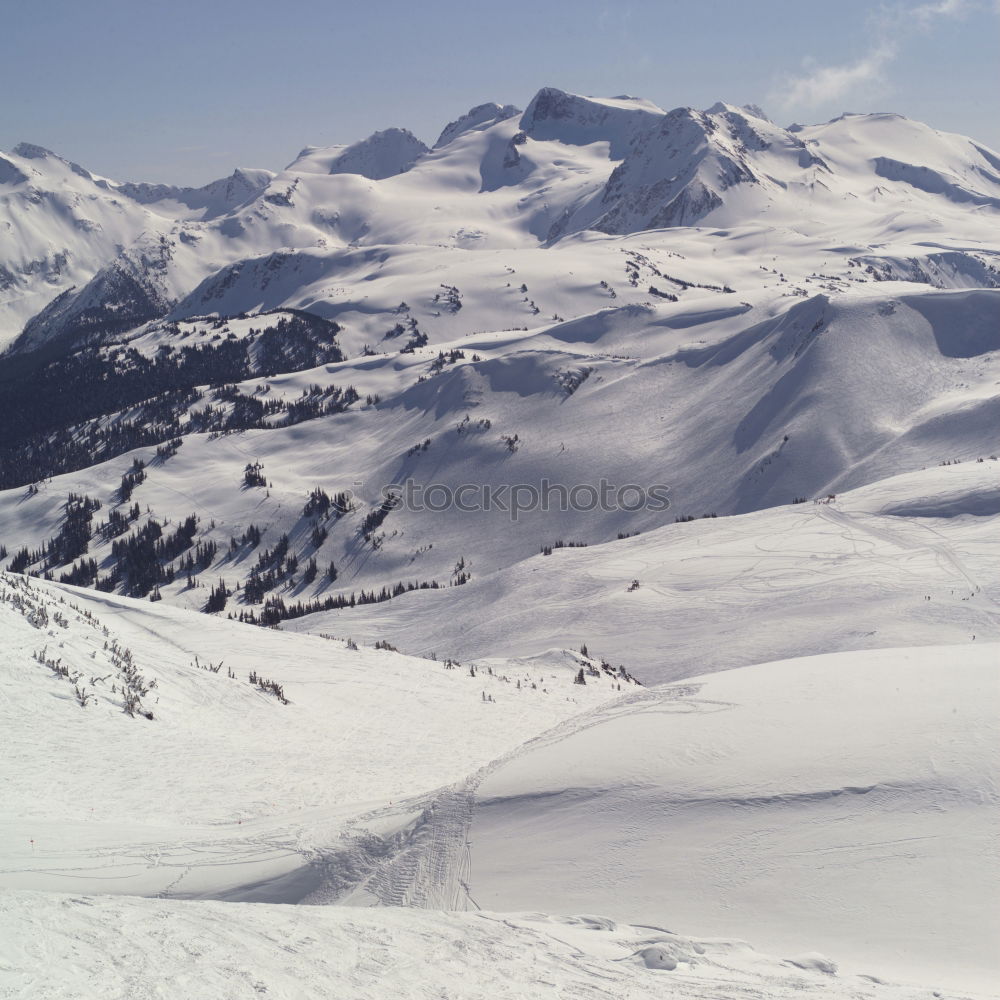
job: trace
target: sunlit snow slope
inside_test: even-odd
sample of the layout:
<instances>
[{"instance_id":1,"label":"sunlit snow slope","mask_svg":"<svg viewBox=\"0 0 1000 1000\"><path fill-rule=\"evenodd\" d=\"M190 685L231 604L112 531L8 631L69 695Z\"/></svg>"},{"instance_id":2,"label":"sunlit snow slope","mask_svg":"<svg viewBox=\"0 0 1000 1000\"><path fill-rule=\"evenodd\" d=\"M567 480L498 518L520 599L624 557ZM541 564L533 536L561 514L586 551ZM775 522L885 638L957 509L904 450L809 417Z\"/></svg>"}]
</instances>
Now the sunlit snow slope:
<instances>
[{"instance_id":1,"label":"sunlit snow slope","mask_svg":"<svg viewBox=\"0 0 1000 1000\"><path fill-rule=\"evenodd\" d=\"M472 847L470 893L487 910L524 906L549 912L595 911L612 917L746 937L767 951L791 954L822 944L846 969L961 989L993 991L1000 975L995 944L999 937L997 831L1000 827L1000 795L995 764L1000 752L1000 644L976 644L828 655L744 668L653 690L647 701L604 713L593 726L569 738L541 746L496 770L481 784L469 837Z\"/></svg>"},{"instance_id":2,"label":"sunlit snow slope","mask_svg":"<svg viewBox=\"0 0 1000 1000\"><path fill-rule=\"evenodd\" d=\"M1000 471L994 461L923 470L820 501L789 505L738 517L697 519L595 546L558 549L474 580L462 587L409 594L387 603L313 615L286 623L294 631L329 631L373 639L385 636L412 653L443 649L453 656L521 655L556 645L575 647L586 642L592 654L626 666L646 682L662 682L757 662L841 650L1000 639Z\"/></svg>"},{"instance_id":3,"label":"sunlit snow slope","mask_svg":"<svg viewBox=\"0 0 1000 1000\"><path fill-rule=\"evenodd\" d=\"M925 1000L930 991L876 981L870 976L834 975L835 963L813 952L782 959L757 952L745 942L715 938L690 938L657 928L620 924L601 918L554 918L539 914L450 914L394 910L360 911L341 908L239 907L209 902L195 906L168 901L13 892L0 897L0 925L7 943L5 965L0 968L0 987L48 1000L78 997L82 980L92 996L138 995L149 989L210 1000L262 994L289 1000L322 1000L334 995L370 1000L392 997L525 1000L534 997L659 999L669 987L669 995L684 1000L744 1000L749 997L789 1000L853 997L857 1000ZM110 954L106 944L107 927L114 926L116 944Z\"/></svg>"},{"instance_id":4,"label":"sunlit snow slope","mask_svg":"<svg viewBox=\"0 0 1000 1000\"><path fill-rule=\"evenodd\" d=\"M0 609L5 677L3 712L6 811L2 826L2 886L77 891L299 900L320 882L319 865L350 823L395 801L404 826L432 794L566 718L618 694L617 684L574 686L576 663L559 657L492 673L379 650L351 650L342 641L287 635L156 605L48 587L16 576L0 577ZM281 685L285 701L250 680L252 673ZM129 692L140 692L132 716L122 710Z\"/></svg>"}]
</instances>

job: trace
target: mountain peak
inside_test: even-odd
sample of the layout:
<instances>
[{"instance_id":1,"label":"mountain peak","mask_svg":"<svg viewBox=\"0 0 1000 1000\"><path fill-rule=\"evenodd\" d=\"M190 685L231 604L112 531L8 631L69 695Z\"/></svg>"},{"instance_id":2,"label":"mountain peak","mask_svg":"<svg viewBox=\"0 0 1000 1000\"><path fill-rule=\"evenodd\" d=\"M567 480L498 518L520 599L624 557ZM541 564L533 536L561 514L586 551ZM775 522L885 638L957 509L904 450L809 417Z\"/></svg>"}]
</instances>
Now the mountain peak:
<instances>
[{"instance_id":1,"label":"mountain peak","mask_svg":"<svg viewBox=\"0 0 1000 1000\"><path fill-rule=\"evenodd\" d=\"M251 168L236 168L230 175L214 180L199 188L150 183L126 183L114 185L114 189L136 202L144 205L172 202L196 212L204 219L212 218L225 213L245 203L263 192L274 176L271 171Z\"/></svg>"},{"instance_id":2,"label":"mountain peak","mask_svg":"<svg viewBox=\"0 0 1000 1000\"><path fill-rule=\"evenodd\" d=\"M47 148L35 144L24 142L20 142L13 148L12 153L26 159L40 159L51 157L58 159L63 159Z\"/></svg>"},{"instance_id":3,"label":"mountain peak","mask_svg":"<svg viewBox=\"0 0 1000 1000\"><path fill-rule=\"evenodd\" d=\"M507 120L521 113L520 109L513 105L509 104L502 106L496 103L488 102L474 107L464 115L448 124L442 131L433 148L438 149L448 144L460 135L473 130L480 131L502 121Z\"/></svg>"},{"instance_id":4,"label":"mountain peak","mask_svg":"<svg viewBox=\"0 0 1000 1000\"><path fill-rule=\"evenodd\" d=\"M392 127L374 133L366 138L352 144L326 147L306 147L289 167L292 171L327 174L356 174L372 180L382 180L408 171L419 158L431 151L424 143L405 128Z\"/></svg>"},{"instance_id":5,"label":"mountain peak","mask_svg":"<svg viewBox=\"0 0 1000 1000\"><path fill-rule=\"evenodd\" d=\"M625 155L632 139L640 132L650 127L664 115L663 110L651 102L635 98L597 98L571 94L552 87L545 87L538 91L522 115L521 127L526 134L536 140L555 140L571 145L586 145L603 140L610 144L612 158L619 159Z\"/></svg>"},{"instance_id":6,"label":"mountain peak","mask_svg":"<svg viewBox=\"0 0 1000 1000\"><path fill-rule=\"evenodd\" d=\"M25 159L40 160L49 159L63 164L78 175L88 180L95 180L91 173L79 165L42 146L25 142L20 142L12 149L12 154Z\"/></svg>"},{"instance_id":7,"label":"mountain peak","mask_svg":"<svg viewBox=\"0 0 1000 1000\"><path fill-rule=\"evenodd\" d=\"M388 129L376 132L367 138L345 148L341 154L330 166L329 174L356 173L374 180L380 180L408 171L419 157L429 152L429 148L407 129L393 127Z\"/></svg>"},{"instance_id":8,"label":"mountain peak","mask_svg":"<svg viewBox=\"0 0 1000 1000\"><path fill-rule=\"evenodd\" d=\"M722 101L718 101L705 111L705 115L713 115L724 114L737 115L744 118L751 117L773 125L774 123L758 105L753 104L735 105Z\"/></svg>"},{"instance_id":9,"label":"mountain peak","mask_svg":"<svg viewBox=\"0 0 1000 1000\"><path fill-rule=\"evenodd\" d=\"M760 106L752 103L742 105L741 111L747 113L763 121L774 124L773 120L768 116Z\"/></svg>"}]
</instances>

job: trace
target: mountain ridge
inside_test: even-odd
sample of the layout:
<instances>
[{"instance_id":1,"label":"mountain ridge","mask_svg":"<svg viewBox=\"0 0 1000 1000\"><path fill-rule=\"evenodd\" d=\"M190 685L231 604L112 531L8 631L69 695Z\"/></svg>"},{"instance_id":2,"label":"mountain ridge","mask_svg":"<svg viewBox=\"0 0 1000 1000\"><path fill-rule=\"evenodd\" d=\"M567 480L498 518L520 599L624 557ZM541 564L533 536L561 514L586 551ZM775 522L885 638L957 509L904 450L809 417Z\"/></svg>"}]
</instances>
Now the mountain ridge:
<instances>
[{"instance_id":1,"label":"mountain ridge","mask_svg":"<svg viewBox=\"0 0 1000 1000\"><path fill-rule=\"evenodd\" d=\"M72 492L117 509L115 494L133 462L142 464L156 524L183 520L191 513L175 497L199 496L218 526L203 544L225 547L255 524L245 506L251 497L226 491L204 495L186 455L198 455L236 490L244 467L278 465L266 474L275 499L254 506L276 537L302 529L295 511L314 487L336 496L361 481L356 510L323 527L323 542L296 542L295 558L333 560L342 570L306 586L279 575L249 601L241 590L238 614L263 614L263 603L285 593L288 615L350 593L449 585L453 570L474 549L492 572L564 538L598 543L680 517L733 514L814 498L957 458L974 460L995 454L990 422L1000 403L991 387L1000 351L1000 250L993 220L998 159L963 137L940 133L895 115L848 115L790 132L759 111L719 102L708 110L663 109L629 96L595 99L543 87L525 109L482 103L451 123L432 149L404 130L391 129L347 147L308 148L284 172L241 172L191 191L101 180L36 146L9 161L27 178L9 185L3 208L33 254L44 236L66 231L66 221L96 267L84 281L72 247L56 253L44 242L53 265L11 272L10 302L22 304L28 278L49 295L0 360L0 382L7 386L0 435L8 564L189 604L205 599L176 580L177 564L131 579L107 539L93 535L103 566L55 561L47 547ZM453 489L481 479L509 488L549 476L567 487L599 476L674 488L672 512L604 512L596 519L565 511L506 527L503 512L479 513L448 544L428 512L400 512L388 518L399 538L361 527L378 514L378 489L409 477ZM218 551L201 569L232 588L250 580L250 564L233 565ZM639 415L625 450L607 408ZM100 388L53 405L45 396L60 384ZM30 495L34 524L14 513ZM113 211L117 229L84 213ZM328 431L356 436L345 452ZM39 229L38 219L60 218L62 230ZM51 192L37 185L43 168L52 172Z\"/></svg>"}]
</instances>

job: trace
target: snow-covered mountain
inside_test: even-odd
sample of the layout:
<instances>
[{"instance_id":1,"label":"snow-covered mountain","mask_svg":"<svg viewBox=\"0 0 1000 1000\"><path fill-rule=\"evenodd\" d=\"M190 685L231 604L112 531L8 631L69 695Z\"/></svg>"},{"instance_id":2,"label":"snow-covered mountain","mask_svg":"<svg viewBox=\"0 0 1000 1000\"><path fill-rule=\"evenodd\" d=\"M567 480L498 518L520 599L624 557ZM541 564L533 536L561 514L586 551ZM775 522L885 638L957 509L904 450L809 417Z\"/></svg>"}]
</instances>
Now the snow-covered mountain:
<instances>
[{"instance_id":1,"label":"snow-covered mountain","mask_svg":"<svg viewBox=\"0 0 1000 1000\"><path fill-rule=\"evenodd\" d=\"M207 219L222 215L242 206L256 197L265 189L274 175L271 171L256 169L235 169L232 175L212 182L200 188L178 187L163 184L127 183L116 185L117 190L141 204L153 204L181 218L185 215L184 209L189 210L194 218Z\"/></svg>"},{"instance_id":2,"label":"snow-covered mountain","mask_svg":"<svg viewBox=\"0 0 1000 1000\"><path fill-rule=\"evenodd\" d=\"M846 525L855 560L844 565L835 532L818 545L801 524L717 523L733 554L713 575L743 581L717 599L726 621L760 621L760 631L797 631L799 653L860 644L844 625L818 629L817 601L846 619L901 575L914 579L867 613L895 639L917 614L955 628L953 645L812 656L698 677L695 660L680 683L641 688L603 660L628 651L595 637L588 652L554 649L524 657L417 658L333 635L266 630L170 607L5 574L0 579L0 628L6 653L2 724L9 742L5 778L9 818L1 833L4 940L21 942L0 971L0 986L45 974L58 997L66 958L49 934L82 934L74 907L93 905L135 915L134 962L156 961L150 907L91 898L93 893L205 900L588 913L584 926L610 934L573 959L614 979L619 968L639 997L661 990L660 973L683 995L740 996L747 976L770 996L791 988L831 995L911 996L895 982L916 981L954 995L992 995L997 871L988 847L998 818L996 641L996 553L957 562L996 534L995 496L966 469L942 468L924 474L922 501L911 483L899 482L881 494L884 517L899 520L896 538L879 524L860 538ZM690 645L729 651L734 661L757 654L760 639L693 614L686 628ZM932 537L940 578L933 578L919 559L866 548L881 533L901 553L908 535ZM770 561L738 574L740 535L766 549L784 534L789 543ZM393 934L434 933L444 918L432 914L411 929L405 916L364 916L344 934L365 934L365 921L400 921ZM526 589L507 598L505 612L538 610L538 593ZM813 589L812 615L791 607L781 588ZM193 921L227 927L225 910L191 908ZM621 600L655 603L662 595L648 580ZM569 586L552 601L575 605L577 572L563 566ZM958 635L958 607L981 629L974 640ZM672 621L659 636L664 662L676 655ZM757 958L729 936L748 937L779 959ZM32 966L41 941L58 959L42 973ZM35 946L21 937L26 920L49 925ZM692 562L692 556L663 557L651 546L646 566ZM281 981L270 959L253 967L260 983ZM539 988L518 968L511 988L533 997ZM458 923L449 932L466 948L477 924ZM314 979L316 960L308 950L295 975ZM846 580L867 573L853 607ZM227 933L234 955L250 946L235 929ZM66 901L62 917L45 917L53 899L41 891ZM655 635L641 617L632 617L632 634ZM328 975L351 976L350 964L336 961ZM646 927L645 936L621 922L625 913ZM706 576L721 559L711 553L701 560ZM809 578L810 546L823 560ZM188 976L185 958L167 976ZM204 996L225 996L221 979Z\"/></svg>"},{"instance_id":3,"label":"snow-covered mountain","mask_svg":"<svg viewBox=\"0 0 1000 1000\"><path fill-rule=\"evenodd\" d=\"M403 128L388 129L350 146L306 149L279 175L245 169L197 190L107 181L38 147L21 145L1 162L0 223L10 236L3 244L4 337L9 341L60 292L83 283L136 243L162 237L170 244L167 285L172 295L156 306L163 313L218 269L276 251L321 252L334 272L350 246L482 249L533 249L589 231L618 235L691 226L774 231L774 247L819 238L842 272L850 256L929 241L945 227L981 283L996 284L991 240L1000 208L1000 157L980 145L892 115L850 115L820 126L780 128L754 111L720 103L705 112L686 108L665 112L645 100L583 98L546 87L520 113L511 105L481 104L446 127L432 150ZM235 312L253 310L265 286L261 277L227 308ZM748 232L717 234L718 252L740 254ZM313 305L337 306L341 295L330 287ZM665 245L693 236L686 231L656 238ZM303 292L301 282L284 289L286 299ZM592 236L576 250L595 245Z\"/></svg>"},{"instance_id":4,"label":"snow-covered mountain","mask_svg":"<svg viewBox=\"0 0 1000 1000\"><path fill-rule=\"evenodd\" d=\"M473 130L482 131L497 123L519 115L522 111L513 105L507 105L501 106L494 103L486 103L473 107L470 111L451 122L444 128L434 145L435 149L445 146L464 133Z\"/></svg>"},{"instance_id":5,"label":"snow-covered mountain","mask_svg":"<svg viewBox=\"0 0 1000 1000\"><path fill-rule=\"evenodd\" d=\"M89 909L134 928L132 957L152 970L167 925L176 951L263 948L268 957L255 973L220 971L206 997L236 990L313 995L330 974L362 995L389 995L364 970L446 934L447 979L419 988L462 996L469 957L491 970L482 995L621 995L738 996L927 996L890 980L988 995L996 976L989 831L996 825L996 644L1000 639L1000 156L974 141L889 114L849 114L820 125L779 127L758 107L662 108L636 97L595 98L544 87L524 107L483 102L448 123L432 146L398 127L346 146L307 147L282 171L243 169L197 189L110 180L28 143L0 157L0 621L8 822L0 827L0 943L0 990L72 996L71 964L115 990L126 972L99 964L100 947L67 958L56 936L91 940ZM516 913L334 916L304 907L294 974L272 947L289 917L269 906L231 930L226 905L301 901ZM54 966L48 982L31 971L43 947L22 929L44 923ZM324 967L317 940L358 957ZM115 892L163 901L42 895Z\"/></svg>"},{"instance_id":6,"label":"snow-covered mountain","mask_svg":"<svg viewBox=\"0 0 1000 1000\"><path fill-rule=\"evenodd\" d=\"M403 173L412 168L416 161L430 150L427 146L406 129L390 128L351 145L325 148L319 147L306 147L286 170L292 173L351 174L375 180L382 180Z\"/></svg>"}]
</instances>

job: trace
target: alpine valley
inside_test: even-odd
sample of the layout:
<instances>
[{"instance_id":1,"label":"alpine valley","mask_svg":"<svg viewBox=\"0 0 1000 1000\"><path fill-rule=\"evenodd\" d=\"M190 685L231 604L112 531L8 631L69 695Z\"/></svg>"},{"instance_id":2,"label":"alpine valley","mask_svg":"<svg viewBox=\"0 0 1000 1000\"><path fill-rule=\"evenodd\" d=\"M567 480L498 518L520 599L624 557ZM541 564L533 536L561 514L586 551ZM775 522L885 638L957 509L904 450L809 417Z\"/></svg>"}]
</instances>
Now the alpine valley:
<instances>
[{"instance_id":1,"label":"alpine valley","mask_svg":"<svg viewBox=\"0 0 1000 1000\"><path fill-rule=\"evenodd\" d=\"M759 107L661 108L637 97L593 98L543 88L525 108L485 103L446 125L433 146L396 127L349 146L304 148L282 172L244 168L198 189L111 180L27 142L0 157L0 997L442 997L917 998L997 996L1000 874L1000 153L894 114L847 114L821 125L775 125ZM632 497L657 489L670 503L588 502L599 483Z\"/></svg>"}]
</instances>

